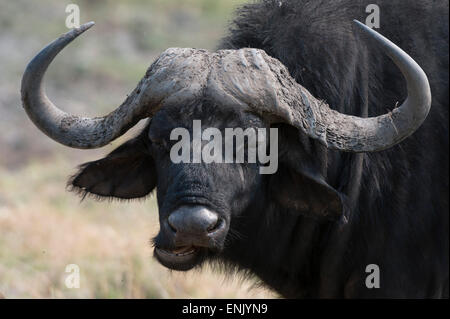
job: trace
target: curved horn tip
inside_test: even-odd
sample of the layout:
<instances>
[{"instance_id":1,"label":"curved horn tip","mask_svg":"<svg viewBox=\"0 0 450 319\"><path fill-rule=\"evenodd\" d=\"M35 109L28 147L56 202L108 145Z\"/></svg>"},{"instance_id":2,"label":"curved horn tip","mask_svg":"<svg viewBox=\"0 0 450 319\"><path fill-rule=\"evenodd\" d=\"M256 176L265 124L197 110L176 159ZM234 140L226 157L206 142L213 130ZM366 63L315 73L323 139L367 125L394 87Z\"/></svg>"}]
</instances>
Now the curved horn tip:
<instances>
[{"instance_id":1,"label":"curved horn tip","mask_svg":"<svg viewBox=\"0 0 450 319\"><path fill-rule=\"evenodd\" d=\"M90 21L86 23L85 23L81 25L80 24L80 29L83 31L85 31L95 25L95 22L94 21Z\"/></svg>"},{"instance_id":2,"label":"curved horn tip","mask_svg":"<svg viewBox=\"0 0 450 319\"><path fill-rule=\"evenodd\" d=\"M355 24L357 26L363 30L364 31L374 33L378 33L375 31L371 28L365 24L361 22L358 20L354 19L353 21Z\"/></svg>"},{"instance_id":3,"label":"curved horn tip","mask_svg":"<svg viewBox=\"0 0 450 319\"><path fill-rule=\"evenodd\" d=\"M364 23L355 19L353 21L356 25L358 27L362 30L368 33L373 37L380 39L380 38L386 40L390 41L383 36L375 30L370 27Z\"/></svg>"},{"instance_id":4,"label":"curved horn tip","mask_svg":"<svg viewBox=\"0 0 450 319\"><path fill-rule=\"evenodd\" d=\"M87 23L86 23L76 28L71 29L71 30L61 36L65 38L66 39L70 39L72 40L76 38L96 24L94 23L96 22L92 21Z\"/></svg>"},{"instance_id":5,"label":"curved horn tip","mask_svg":"<svg viewBox=\"0 0 450 319\"><path fill-rule=\"evenodd\" d=\"M89 29L90 28L95 25L95 22L93 21L89 21L91 22L88 22L80 26L79 29L84 32L85 31Z\"/></svg>"},{"instance_id":6,"label":"curved horn tip","mask_svg":"<svg viewBox=\"0 0 450 319\"><path fill-rule=\"evenodd\" d=\"M69 31L69 33L71 32L77 35L77 36L83 33L89 29L96 24L94 23L96 22L92 21L84 24L83 24L77 28L72 29L74 30Z\"/></svg>"},{"instance_id":7,"label":"curved horn tip","mask_svg":"<svg viewBox=\"0 0 450 319\"><path fill-rule=\"evenodd\" d=\"M361 26L366 26L366 25L359 21L360 20L354 19L353 18L353 22L358 25Z\"/></svg>"}]
</instances>

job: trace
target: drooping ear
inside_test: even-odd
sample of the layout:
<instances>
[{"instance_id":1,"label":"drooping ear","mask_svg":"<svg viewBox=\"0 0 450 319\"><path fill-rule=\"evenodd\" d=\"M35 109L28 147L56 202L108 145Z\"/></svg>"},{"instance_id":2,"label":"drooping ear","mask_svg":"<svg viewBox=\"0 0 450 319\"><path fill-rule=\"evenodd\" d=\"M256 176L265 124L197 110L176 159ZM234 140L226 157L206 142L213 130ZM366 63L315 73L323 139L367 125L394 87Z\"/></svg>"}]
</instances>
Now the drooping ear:
<instances>
[{"instance_id":1,"label":"drooping ear","mask_svg":"<svg viewBox=\"0 0 450 319\"><path fill-rule=\"evenodd\" d=\"M148 147L145 134L141 135L125 143L104 158L96 161L86 163L81 165L78 172L68 182L69 189L79 192L84 196L88 194L92 194L101 197L112 197L122 199L130 199L143 197L149 194L156 186L156 174L154 162L148 151Z\"/></svg>"},{"instance_id":2,"label":"drooping ear","mask_svg":"<svg viewBox=\"0 0 450 319\"><path fill-rule=\"evenodd\" d=\"M298 213L312 218L328 220L338 220L343 216L344 206L344 196L325 181L324 174L326 171L326 158L322 158L326 152L318 145L313 141L308 138L302 137L299 138L297 131L293 131L289 129L281 134L281 143L285 149L280 157L279 167L277 173L272 176L270 184L272 197L283 207Z\"/></svg>"},{"instance_id":3,"label":"drooping ear","mask_svg":"<svg viewBox=\"0 0 450 319\"><path fill-rule=\"evenodd\" d=\"M304 172L298 171L287 166L282 165L274 177L271 184L271 191L274 197L283 207L307 216L320 219L337 220L341 218L343 211L343 201L340 193L325 182L320 176L314 175L309 175Z\"/></svg>"}]
</instances>

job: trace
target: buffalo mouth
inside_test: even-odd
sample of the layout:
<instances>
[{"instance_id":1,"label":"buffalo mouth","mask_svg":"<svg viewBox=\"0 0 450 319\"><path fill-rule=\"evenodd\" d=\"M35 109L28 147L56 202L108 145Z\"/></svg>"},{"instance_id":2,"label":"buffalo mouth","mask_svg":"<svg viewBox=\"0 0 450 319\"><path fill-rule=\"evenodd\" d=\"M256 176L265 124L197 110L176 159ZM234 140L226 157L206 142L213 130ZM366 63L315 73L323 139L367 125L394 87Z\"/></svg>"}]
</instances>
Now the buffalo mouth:
<instances>
[{"instance_id":1,"label":"buffalo mouth","mask_svg":"<svg viewBox=\"0 0 450 319\"><path fill-rule=\"evenodd\" d=\"M210 255L214 255L221 252L224 246L229 224L226 219L218 214L211 206L201 205L198 202L194 204L184 202L183 204L178 206L165 216L160 223L161 228L159 233L153 241L154 245L154 257L164 266L172 270L185 271L189 270L198 265Z\"/></svg>"},{"instance_id":2,"label":"buffalo mouth","mask_svg":"<svg viewBox=\"0 0 450 319\"><path fill-rule=\"evenodd\" d=\"M184 246L182 247L178 247L174 249L166 249L155 247L154 254L158 261L164 266L170 269L181 271L185 271L189 270L193 268L200 263L202 253L202 249L198 247L192 246Z\"/></svg>"}]
</instances>

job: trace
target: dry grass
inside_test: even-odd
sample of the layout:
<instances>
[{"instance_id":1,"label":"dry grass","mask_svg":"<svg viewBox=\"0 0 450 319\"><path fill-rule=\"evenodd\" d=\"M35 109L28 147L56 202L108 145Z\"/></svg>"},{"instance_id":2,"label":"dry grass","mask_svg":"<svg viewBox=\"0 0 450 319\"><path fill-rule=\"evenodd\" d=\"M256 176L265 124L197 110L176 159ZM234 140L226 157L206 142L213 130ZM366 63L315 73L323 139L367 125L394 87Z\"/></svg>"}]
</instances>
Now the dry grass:
<instances>
[{"instance_id":1,"label":"dry grass","mask_svg":"<svg viewBox=\"0 0 450 319\"><path fill-rule=\"evenodd\" d=\"M65 176L73 170L65 159L61 157L39 164L33 164L14 172L0 170L0 267L0 292L8 298L228 298L267 297L271 296L270 292L257 288L250 289L252 282L243 282L238 279L228 279L225 275L215 274L210 270L197 271L186 273L171 272L159 265L152 257L152 249L148 240L158 232L157 209L154 198L143 201L125 203L107 202L98 203L90 199L80 203L79 198L64 191ZM81 289L68 289L65 285L65 267L69 264L78 264L81 270Z\"/></svg>"},{"instance_id":2,"label":"dry grass","mask_svg":"<svg viewBox=\"0 0 450 319\"><path fill-rule=\"evenodd\" d=\"M89 116L105 114L115 108L135 86L155 57L169 46L186 46L213 49L225 31L233 8L247 0L160 0L98 1L16 0L2 2L0 6L0 140L0 295L9 298L178 298L261 297L272 296L268 292L258 289L249 290L253 282L227 281L225 276L206 271L183 274L169 272L152 258L152 250L149 240L158 232L157 210L154 199L128 203L100 203L87 199L81 203L75 195L65 192L65 182L76 164L98 158L109 150L83 152L64 148L51 141L33 126L20 106L20 81L23 70L30 58L46 43L67 30L64 25L66 14L64 8L69 3L80 4L82 23L93 19L98 23L94 29L71 45L53 64L46 79L46 86L50 97L67 112ZM65 285L65 267L69 264L78 264L81 270L81 289L68 289Z\"/></svg>"}]
</instances>

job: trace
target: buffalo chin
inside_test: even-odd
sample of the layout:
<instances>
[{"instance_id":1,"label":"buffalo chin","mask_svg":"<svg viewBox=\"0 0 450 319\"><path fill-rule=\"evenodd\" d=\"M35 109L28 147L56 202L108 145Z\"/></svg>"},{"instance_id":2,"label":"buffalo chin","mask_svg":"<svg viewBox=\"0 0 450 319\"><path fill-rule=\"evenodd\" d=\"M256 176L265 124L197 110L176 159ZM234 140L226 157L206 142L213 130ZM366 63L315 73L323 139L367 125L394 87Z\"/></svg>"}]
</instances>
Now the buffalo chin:
<instances>
[{"instance_id":1,"label":"buffalo chin","mask_svg":"<svg viewBox=\"0 0 450 319\"><path fill-rule=\"evenodd\" d=\"M178 248L174 250L168 250L156 247L155 247L154 251L154 255L159 262L164 266L170 269L180 271L187 271L193 268L200 263L202 253L201 248L192 246L186 247Z\"/></svg>"}]
</instances>

